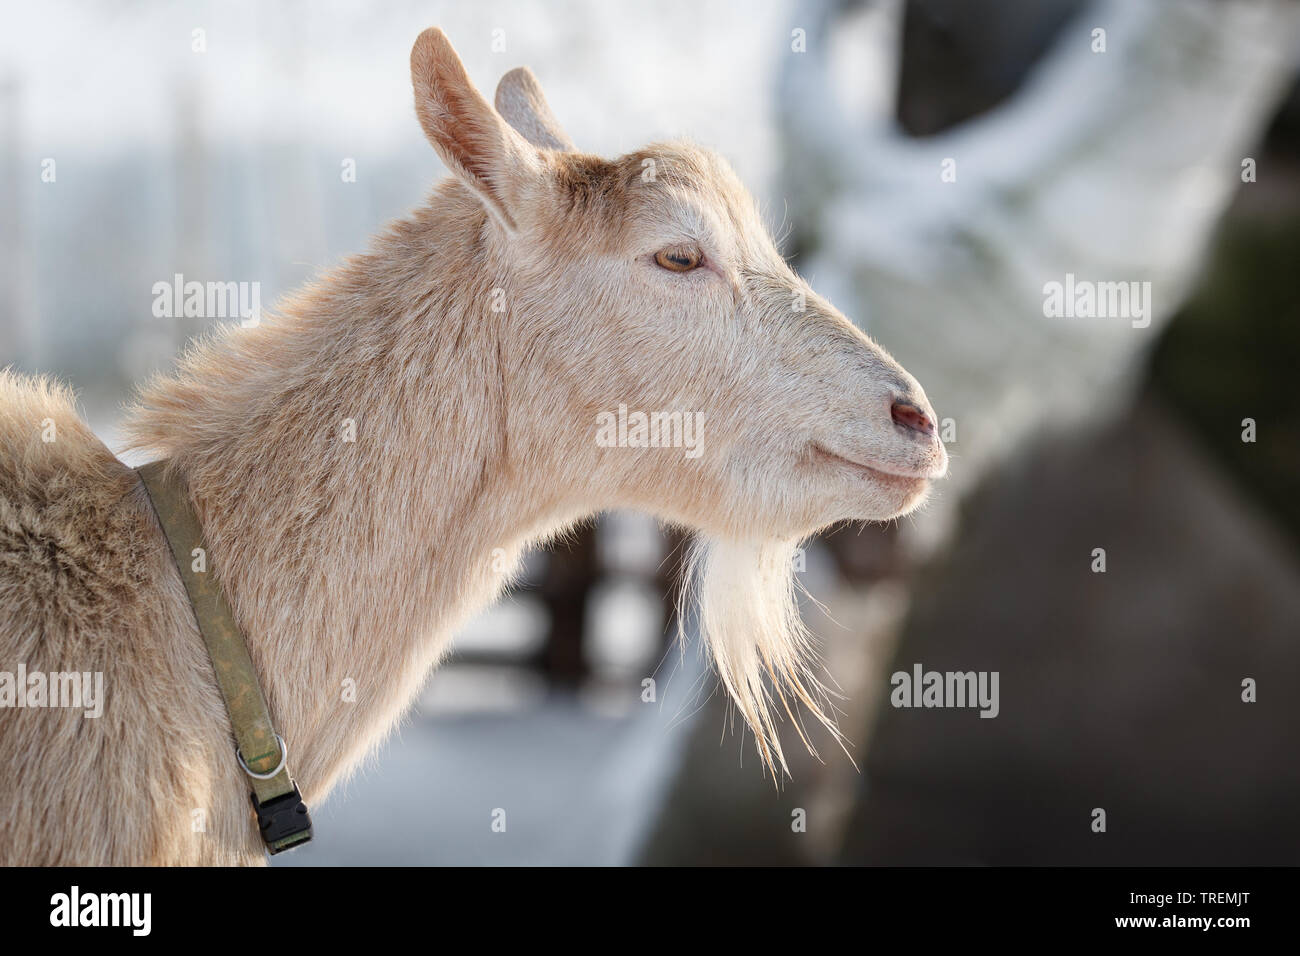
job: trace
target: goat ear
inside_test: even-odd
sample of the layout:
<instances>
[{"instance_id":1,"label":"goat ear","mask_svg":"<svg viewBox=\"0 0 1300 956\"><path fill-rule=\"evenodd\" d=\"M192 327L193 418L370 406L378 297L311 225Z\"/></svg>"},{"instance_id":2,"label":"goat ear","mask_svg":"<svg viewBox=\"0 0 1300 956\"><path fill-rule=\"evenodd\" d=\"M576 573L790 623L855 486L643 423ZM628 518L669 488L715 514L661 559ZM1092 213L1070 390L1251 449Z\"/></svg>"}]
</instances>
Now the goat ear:
<instances>
[{"instance_id":1,"label":"goat ear","mask_svg":"<svg viewBox=\"0 0 1300 956\"><path fill-rule=\"evenodd\" d=\"M537 78L527 67L517 67L501 77L495 96L495 106L498 112L516 130L536 148L570 152L576 152L576 147L554 116L547 103Z\"/></svg>"},{"instance_id":2,"label":"goat ear","mask_svg":"<svg viewBox=\"0 0 1300 956\"><path fill-rule=\"evenodd\" d=\"M527 181L540 175L542 167L539 152L507 124L471 83L460 59L443 32L435 27L420 33L411 52L411 69L417 115L425 134L448 168L480 196L492 213L510 230L516 229L516 212Z\"/></svg>"}]
</instances>

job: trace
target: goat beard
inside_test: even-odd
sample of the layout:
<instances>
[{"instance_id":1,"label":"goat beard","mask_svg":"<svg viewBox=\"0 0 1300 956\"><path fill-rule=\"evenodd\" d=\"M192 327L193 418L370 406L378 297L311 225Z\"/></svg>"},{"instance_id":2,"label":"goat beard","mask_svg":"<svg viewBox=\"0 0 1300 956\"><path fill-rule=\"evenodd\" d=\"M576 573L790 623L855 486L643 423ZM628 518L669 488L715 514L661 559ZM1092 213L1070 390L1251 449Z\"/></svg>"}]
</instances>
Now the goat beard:
<instances>
[{"instance_id":1,"label":"goat beard","mask_svg":"<svg viewBox=\"0 0 1300 956\"><path fill-rule=\"evenodd\" d=\"M795 590L794 563L799 541L748 541L707 538L696 541L686 562L687 595L694 595L698 624L724 688L754 734L755 743L764 767L777 778L777 767L790 776L777 729L785 714L810 753L818 756L799 714L800 704L844 748L844 740L835 723L831 693L814 674L820 664L813 641L800 616ZM679 629L684 636L687 600L679 613Z\"/></svg>"}]
</instances>

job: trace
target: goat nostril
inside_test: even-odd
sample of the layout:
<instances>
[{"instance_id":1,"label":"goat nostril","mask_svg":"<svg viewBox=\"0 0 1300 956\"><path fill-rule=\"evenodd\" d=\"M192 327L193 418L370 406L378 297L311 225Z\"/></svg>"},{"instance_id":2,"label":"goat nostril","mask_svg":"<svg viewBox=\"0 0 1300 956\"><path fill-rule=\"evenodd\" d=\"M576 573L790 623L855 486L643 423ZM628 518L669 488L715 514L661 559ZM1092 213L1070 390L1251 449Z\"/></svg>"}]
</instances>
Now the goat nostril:
<instances>
[{"instance_id":1,"label":"goat nostril","mask_svg":"<svg viewBox=\"0 0 1300 956\"><path fill-rule=\"evenodd\" d=\"M936 431L935 425L927 415L914 405L902 402L894 402L891 407L891 414L893 421L907 428L929 435L934 435Z\"/></svg>"}]
</instances>

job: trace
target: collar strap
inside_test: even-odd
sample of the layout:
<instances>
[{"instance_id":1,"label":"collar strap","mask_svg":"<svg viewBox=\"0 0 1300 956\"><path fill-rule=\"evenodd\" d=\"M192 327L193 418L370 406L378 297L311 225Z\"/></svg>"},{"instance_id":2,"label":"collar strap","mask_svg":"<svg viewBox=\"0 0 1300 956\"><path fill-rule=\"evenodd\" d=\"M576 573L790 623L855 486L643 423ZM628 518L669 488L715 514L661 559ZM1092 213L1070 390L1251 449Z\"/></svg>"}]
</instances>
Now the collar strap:
<instances>
[{"instance_id":1,"label":"collar strap","mask_svg":"<svg viewBox=\"0 0 1300 956\"><path fill-rule=\"evenodd\" d=\"M275 854L312 839L310 816L287 766L288 748L274 730L264 696L247 647L219 585L203 541L202 530L183 478L164 459L136 468L166 537L212 663L217 681L233 727L238 762L249 778L259 829L269 853Z\"/></svg>"}]
</instances>

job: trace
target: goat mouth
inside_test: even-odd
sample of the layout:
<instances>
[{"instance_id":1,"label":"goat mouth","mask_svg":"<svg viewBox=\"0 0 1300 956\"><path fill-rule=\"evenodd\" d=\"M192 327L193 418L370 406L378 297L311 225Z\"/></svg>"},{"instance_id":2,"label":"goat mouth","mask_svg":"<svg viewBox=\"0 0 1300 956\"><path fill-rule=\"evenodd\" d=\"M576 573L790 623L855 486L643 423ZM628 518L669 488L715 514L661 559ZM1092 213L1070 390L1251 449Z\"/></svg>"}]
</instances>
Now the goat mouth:
<instances>
[{"instance_id":1,"label":"goat mouth","mask_svg":"<svg viewBox=\"0 0 1300 956\"><path fill-rule=\"evenodd\" d=\"M814 456L828 463L852 470L879 483L898 488L912 488L925 485L930 478L925 474L892 472L851 459L831 451L814 440L811 444Z\"/></svg>"}]
</instances>

